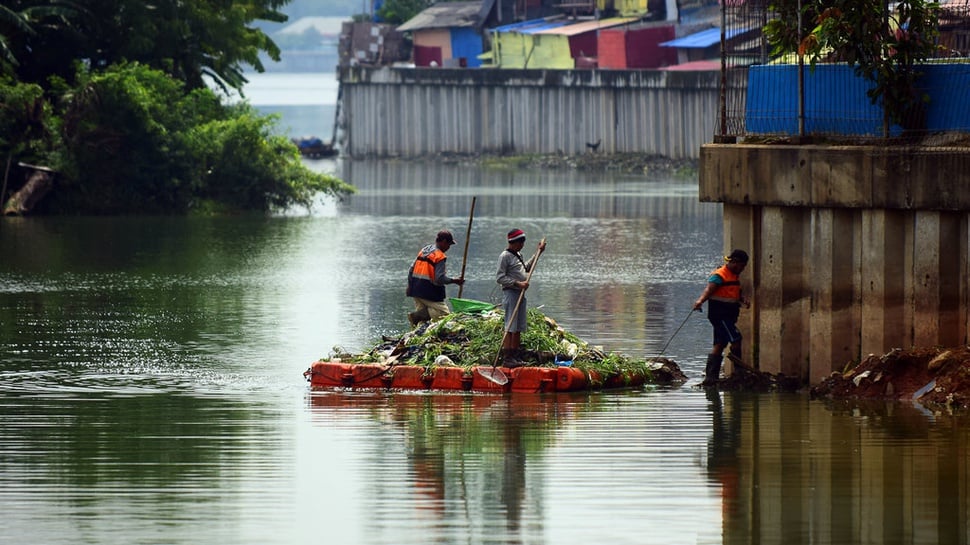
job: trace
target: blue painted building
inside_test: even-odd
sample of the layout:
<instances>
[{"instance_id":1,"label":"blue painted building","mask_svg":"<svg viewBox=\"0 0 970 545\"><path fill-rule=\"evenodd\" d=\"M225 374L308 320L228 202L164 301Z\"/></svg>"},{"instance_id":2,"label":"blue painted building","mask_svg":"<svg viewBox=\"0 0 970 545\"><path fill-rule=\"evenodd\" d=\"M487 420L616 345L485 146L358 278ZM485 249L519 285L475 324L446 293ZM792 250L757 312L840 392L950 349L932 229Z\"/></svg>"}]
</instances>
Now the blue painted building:
<instances>
[{"instance_id":1,"label":"blue painted building","mask_svg":"<svg viewBox=\"0 0 970 545\"><path fill-rule=\"evenodd\" d=\"M413 42L413 61L416 66L470 67L477 67L481 65L480 55L486 50L484 42L488 34L483 30L487 23L494 20L496 0L478 0L463 2L448 2L436 4L422 11L416 16L396 28L398 32L411 33Z\"/></svg>"}]
</instances>

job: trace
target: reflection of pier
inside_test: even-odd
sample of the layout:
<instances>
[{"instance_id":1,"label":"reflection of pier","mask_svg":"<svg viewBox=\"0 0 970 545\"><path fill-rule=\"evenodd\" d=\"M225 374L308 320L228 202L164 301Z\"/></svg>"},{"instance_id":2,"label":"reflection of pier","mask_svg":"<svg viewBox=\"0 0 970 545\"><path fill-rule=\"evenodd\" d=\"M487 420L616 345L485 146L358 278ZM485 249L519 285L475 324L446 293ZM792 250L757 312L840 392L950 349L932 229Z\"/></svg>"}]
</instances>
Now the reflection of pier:
<instances>
[{"instance_id":1,"label":"reflection of pier","mask_svg":"<svg viewBox=\"0 0 970 545\"><path fill-rule=\"evenodd\" d=\"M794 398L773 401L723 393L723 402L712 400L714 424L707 465L710 478L722 488L723 514L723 543L845 544L850 543L966 543L968 539L967 482L970 466L966 455L967 433L929 433L927 419L934 418L916 408L878 403L835 412L821 405ZM964 425L953 422L954 429L965 429Z\"/></svg>"}]
</instances>

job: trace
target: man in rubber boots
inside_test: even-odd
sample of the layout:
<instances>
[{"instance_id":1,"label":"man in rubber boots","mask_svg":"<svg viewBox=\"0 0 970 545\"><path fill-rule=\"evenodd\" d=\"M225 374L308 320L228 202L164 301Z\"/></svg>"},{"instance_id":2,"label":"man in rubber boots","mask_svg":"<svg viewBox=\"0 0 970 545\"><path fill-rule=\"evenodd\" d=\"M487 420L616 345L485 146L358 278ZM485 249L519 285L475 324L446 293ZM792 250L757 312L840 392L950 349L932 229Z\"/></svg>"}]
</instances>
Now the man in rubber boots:
<instances>
[{"instance_id":1,"label":"man in rubber boots","mask_svg":"<svg viewBox=\"0 0 970 545\"><path fill-rule=\"evenodd\" d=\"M527 329L527 302L523 292L529 288L528 273L534 265L538 256L545 250L545 241L539 244L537 252L528 262L524 261L520 253L524 246L526 238L522 229L512 229L507 235L508 246L500 255L496 280L503 290L503 307L505 315L505 333L502 351L507 367L522 366L520 349L521 343L521 334ZM514 311L518 304L518 312Z\"/></svg>"},{"instance_id":2,"label":"man in rubber boots","mask_svg":"<svg viewBox=\"0 0 970 545\"><path fill-rule=\"evenodd\" d=\"M446 295L445 285L450 284L462 285L465 278L449 278L446 273L446 253L456 241L450 231L444 230L438 233L434 244L429 244L420 250L408 273L408 285L406 294L414 300L416 311L408 313L408 319L412 327L424 321L433 320L450 313L450 309L445 301Z\"/></svg>"},{"instance_id":3,"label":"man in rubber boots","mask_svg":"<svg viewBox=\"0 0 970 545\"><path fill-rule=\"evenodd\" d=\"M743 250L735 249L725 258L725 264L711 273L706 287L693 306L693 310L700 310L704 302L708 301L708 318L713 327L713 350L708 354L703 386L711 386L718 383L724 349L730 344L730 352L728 356L736 365L743 365L741 358L742 336L736 325L741 306L750 307L749 299L741 293L740 276L748 262L748 254Z\"/></svg>"}]
</instances>

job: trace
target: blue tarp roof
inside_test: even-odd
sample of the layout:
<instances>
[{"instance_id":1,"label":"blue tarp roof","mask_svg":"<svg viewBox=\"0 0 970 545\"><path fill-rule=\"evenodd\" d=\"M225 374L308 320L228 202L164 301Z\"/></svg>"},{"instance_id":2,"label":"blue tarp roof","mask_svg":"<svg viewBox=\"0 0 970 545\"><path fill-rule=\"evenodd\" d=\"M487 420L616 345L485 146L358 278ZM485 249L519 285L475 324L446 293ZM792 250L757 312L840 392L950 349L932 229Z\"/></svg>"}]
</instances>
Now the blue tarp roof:
<instances>
[{"instance_id":1,"label":"blue tarp roof","mask_svg":"<svg viewBox=\"0 0 970 545\"><path fill-rule=\"evenodd\" d=\"M706 48L714 45L720 42L721 28L715 27L686 36L669 41L660 43L659 46L685 48ZM730 29L725 32L726 39L728 39L750 30L745 28L739 28L737 29Z\"/></svg>"},{"instance_id":2,"label":"blue tarp roof","mask_svg":"<svg viewBox=\"0 0 970 545\"><path fill-rule=\"evenodd\" d=\"M526 34L531 34L542 30L546 30L552 28L556 28L567 25L569 21L561 20L534 19L510 24L491 29L497 32L516 32Z\"/></svg>"},{"instance_id":3,"label":"blue tarp roof","mask_svg":"<svg viewBox=\"0 0 970 545\"><path fill-rule=\"evenodd\" d=\"M520 33L527 34L533 34L541 31L546 30L567 26L567 23L563 22L554 22L550 23L547 23L543 25L521 29L516 29L515 31Z\"/></svg>"}]
</instances>

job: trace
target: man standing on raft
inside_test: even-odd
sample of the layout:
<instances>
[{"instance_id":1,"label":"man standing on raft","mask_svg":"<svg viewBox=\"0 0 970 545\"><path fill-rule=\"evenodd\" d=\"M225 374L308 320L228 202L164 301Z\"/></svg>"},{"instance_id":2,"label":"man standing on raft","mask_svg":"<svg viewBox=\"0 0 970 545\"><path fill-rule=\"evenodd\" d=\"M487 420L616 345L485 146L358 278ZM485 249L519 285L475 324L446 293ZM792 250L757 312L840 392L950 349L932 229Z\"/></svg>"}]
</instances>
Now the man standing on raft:
<instances>
[{"instance_id":1,"label":"man standing on raft","mask_svg":"<svg viewBox=\"0 0 970 545\"><path fill-rule=\"evenodd\" d=\"M444 230L437 234L435 243L426 246L420 250L408 274L408 285L406 294L414 299L415 311L408 314L408 319L412 327L423 321L434 320L451 312L445 300L446 296L445 285L450 284L462 285L465 278L451 278L446 275L446 253L451 246L455 244L455 239L450 231Z\"/></svg>"},{"instance_id":2,"label":"man standing on raft","mask_svg":"<svg viewBox=\"0 0 970 545\"><path fill-rule=\"evenodd\" d=\"M520 353L521 335L527 328L527 302L523 292L529 288L528 273L534 265L538 257L545 249L545 241L539 244L537 253L526 263L520 253L524 246L526 238L522 229L513 229L507 233L508 247L500 254L496 279L503 289L503 305L505 316L505 333L502 349L506 365L510 367L521 365ZM521 304L519 304L520 293L522 296ZM517 303L519 307L515 313Z\"/></svg>"}]
</instances>

